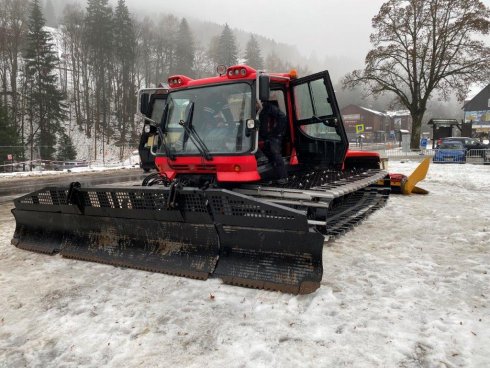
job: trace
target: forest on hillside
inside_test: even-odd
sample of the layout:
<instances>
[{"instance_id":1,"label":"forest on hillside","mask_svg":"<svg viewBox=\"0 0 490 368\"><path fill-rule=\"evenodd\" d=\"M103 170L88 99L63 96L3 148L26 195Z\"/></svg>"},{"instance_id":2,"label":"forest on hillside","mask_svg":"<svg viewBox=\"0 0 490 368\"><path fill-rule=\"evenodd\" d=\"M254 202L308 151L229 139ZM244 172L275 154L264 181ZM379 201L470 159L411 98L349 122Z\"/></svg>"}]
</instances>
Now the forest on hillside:
<instances>
[{"instance_id":1,"label":"forest on hillside","mask_svg":"<svg viewBox=\"0 0 490 368\"><path fill-rule=\"evenodd\" d=\"M49 160L68 160L78 158L93 160L105 160L106 151L121 158L137 145L142 123L136 116L136 96L139 88L159 86L172 74L184 74L192 78L214 75L217 65L245 63L253 67L273 71L286 71L295 67L301 76L318 70L292 46L278 43L263 36L235 30L229 25L190 22L186 19L169 14L142 15L132 13L124 0L118 0L114 6L107 0L87 0L84 4L53 0L0 0L0 164L11 154L18 161L38 159ZM360 91L342 91L338 88L339 100L351 103L367 103ZM389 100L369 101L370 107L389 106Z\"/></svg>"},{"instance_id":2,"label":"forest on hillside","mask_svg":"<svg viewBox=\"0 0 490 368\"><path fill-rule=\"evenodd\" d=\"M78 150L86 149L83 155L97 161L109 147L120 147L120 157L124 154L123 148L136 145L141 130L140 123L135 115L137 90L144 87L155 87L165 82L169 75L182 74L195 78L213 75L218 64L233 65L243 61L253 67L281 71L294 67L272 52L264 57L255 36L251 34L242 53L232 29L225 23L221 32L210 39L208 45L197 43L186 19L168 15L156 19L146 18L139 20L130 12L124 0L119 0L114 8L106 0L88 0L86 8L76 3L66 5L60 17L55 15L51 0L43 4L38 0L0 0L0 27L2 31L0 42L0 126L3 132L0 139L1 155L12 154L21 161L39 158L46 160L60 160L75 159Z\"/></svg>"}]
</instances>

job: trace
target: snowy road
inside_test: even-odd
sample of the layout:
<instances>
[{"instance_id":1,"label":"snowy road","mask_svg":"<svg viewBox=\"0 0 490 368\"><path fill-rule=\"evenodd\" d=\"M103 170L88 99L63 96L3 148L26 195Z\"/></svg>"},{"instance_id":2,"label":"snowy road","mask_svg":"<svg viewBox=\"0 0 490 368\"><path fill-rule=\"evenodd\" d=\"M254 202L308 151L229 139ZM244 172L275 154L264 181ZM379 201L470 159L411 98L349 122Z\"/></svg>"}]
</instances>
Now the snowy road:
<instances>
[{"instance_id":1,"label":"snowy road","mask_svg":"<svg viewBox=\"0 0 490 368\"><path fill-rule=\"evenodd\" d=\"M116 170L107 169L95 170L92 171L88 168L82 168L87 171L71 172L56 171L38 172L24 172L0 175L0 202L3 196L19 193L28 193L42 188L46 186L61 186L68 187L71 182L76 181L81 182L83 186L103 185L113 183L131 181L135 180L139 182L146 176L141 169L128 168Z\"/></svg>"},{"instance_id":2,"label":"snowy road","mask_svg":"<svg viewBox=\"0 0 490 368\"><path fill-rule=\"evenodd\" d=\"M11 203L0 203L0 367L342 367L490 367L490 166L462 165L432 165L427 179L421 186L431 191L429 196L392 196L386 206L345 236L324 246L324 275L321 288L314 294L299 296L228 286L215 279L205 282L41 255L19 250L9 244L15 225L9 211ZM390 162L390 172L410 173L415 168L416 162Z\"/></svg>"}]
</instances>

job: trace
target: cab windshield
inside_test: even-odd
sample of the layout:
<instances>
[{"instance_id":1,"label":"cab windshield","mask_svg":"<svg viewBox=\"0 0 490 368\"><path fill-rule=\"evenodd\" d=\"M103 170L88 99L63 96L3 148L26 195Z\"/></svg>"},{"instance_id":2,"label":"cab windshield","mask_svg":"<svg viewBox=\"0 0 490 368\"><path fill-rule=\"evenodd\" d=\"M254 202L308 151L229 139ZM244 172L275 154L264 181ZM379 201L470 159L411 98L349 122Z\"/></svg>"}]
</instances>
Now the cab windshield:
<instances>
[{"instance_id":1,"label":"cab windshield","mask_svg":"<svg viewBox=\"0 0 490 368\"><path fill-rule=\"evenodd\" d=\"M215 86L210 86L172 92L168 95L166 111L162 128L166 142L172 154L198 154L202 148L195 145L196 137L204 143L205 149L212 154L230 154L251 151L252 135L246 135L246 120L252 118L252 93L251 86L246 83L237 83Z\"/></svg>"}]
</instances>

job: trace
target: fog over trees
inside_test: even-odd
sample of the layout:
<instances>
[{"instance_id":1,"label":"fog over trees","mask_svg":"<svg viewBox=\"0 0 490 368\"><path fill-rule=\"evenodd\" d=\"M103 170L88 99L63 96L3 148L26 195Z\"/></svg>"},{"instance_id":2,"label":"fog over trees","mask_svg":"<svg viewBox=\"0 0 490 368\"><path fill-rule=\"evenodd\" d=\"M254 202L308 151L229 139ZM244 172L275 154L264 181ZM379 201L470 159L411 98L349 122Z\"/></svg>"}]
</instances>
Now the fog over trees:
<instances>
[{"instance_id":1,"label":"fog over trees","mask_svg":"<svg viewBox=\"0 0 490 368\"><path fill-rule=\"evenodd\" d=\"M380 110L399 107L387 96L366 99L360 88L349 91L342 89L340 81L344 74L354 69L353 61L338 55L332 55L320 60L313 55L307 56L301 55L296 46L276 41L265 36L237 29L230 23L218 24L146 9L132 10L125 0L90 0L74 2L63 0L0 0L0 130L0 146L9 146L8 151L19 159L71 159L76 156L93 159L104 159L108 147L119 147L120 158L126 153L123 148L136 146L142 123L136 119L136 95L139 88L160 86L172 74L183 74L193 78L214 75L218 64L248 63L253 67L282 72L295 68L300 76L326 69L337 83L336 89L341 106L353 103ZM429 115L432 106L455 118L460 118L460 104L444 105L428 102ZM0 155L5 156L2 148Z\"/></svg>"}]
</instances>

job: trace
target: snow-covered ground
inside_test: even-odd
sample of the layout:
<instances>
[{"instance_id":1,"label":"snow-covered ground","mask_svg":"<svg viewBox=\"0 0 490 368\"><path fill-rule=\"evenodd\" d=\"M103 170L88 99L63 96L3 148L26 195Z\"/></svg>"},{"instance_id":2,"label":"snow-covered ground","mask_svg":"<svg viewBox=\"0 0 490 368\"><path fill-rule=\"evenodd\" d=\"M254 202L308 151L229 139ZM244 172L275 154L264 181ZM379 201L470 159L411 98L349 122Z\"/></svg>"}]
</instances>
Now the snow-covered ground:
<instances>
[{"instance_id":1,"label":"snow-covered ground","mask_svg":"<svg viewBox=\"0 0 490 368\"><path fill-rule=\"evenodd\" d=\"M326 245L324 249L324 274L321 288L311 295L299 296L223 285L218 279L201 281L46 256L20 250L8 244L15 227L10 211L11 203L0 205L0 367L308 367L490 367L490 361L490 165L431 165L427 179L420 185L431 192L428 196L391 196L387 205L346 235ZM390 172L410 173L418 164L414 162L390 162Z\"/></svg>"},{"instance_id":2,"label":"snow-covered ground","mask_svg":"<svg viewBox=\"0 0 490 368\"><path fill-rule=\"evenodd\" d=\"M76 173L94 172L110 170L115 170L129 168L138 168L140 164L140 158L137 151L132 153L129 157L121 162L117 162L109 164L105 164L98 162L93 163L91 162L87 163L86 166L74 167L69 169L57 170L41 170L10 172L0 172L0 183L2 180L17 179L20 177L29 177L52 176L57 176L66 174L67 172Z\"/></svg>"}]
</instances>

